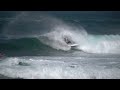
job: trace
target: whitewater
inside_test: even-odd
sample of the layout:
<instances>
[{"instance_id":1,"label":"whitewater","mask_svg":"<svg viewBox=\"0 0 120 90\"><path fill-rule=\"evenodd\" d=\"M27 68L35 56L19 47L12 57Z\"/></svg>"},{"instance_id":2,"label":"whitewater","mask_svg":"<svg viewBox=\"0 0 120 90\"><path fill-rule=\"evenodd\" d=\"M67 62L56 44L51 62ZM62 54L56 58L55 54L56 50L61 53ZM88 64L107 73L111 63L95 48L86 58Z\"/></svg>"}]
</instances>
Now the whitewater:
<instances>
[{"instance_id":1,"label":"whitewater","mask_svg":"<svg viewBox=\"0 0 120 90\"><path fill-rule=\"evenodd\" d=\"M0 35L0 49L4 52L6 52L6 56L1 57L0 60L0 74L4 76L6 77L4 78L10 77L8 78L41 79L57 79L55 78L62 79L71 79L69 78L76 79L112 79L110 78L116 79L120 78L120 69L119 64L120 66L120 37L119 32L115 34L99 34L89 33L89 30L87 29L79 23L78 22L80 21L72 20L72 23L63 19L55 17L47 12L48 13L38 12L20 12L11 20L6 24L5 24L1 34ZM78 44L74 47L70 46L66 41L65 39L67 39L70 43L74 44Z\"/></svg>"}]
</instances>

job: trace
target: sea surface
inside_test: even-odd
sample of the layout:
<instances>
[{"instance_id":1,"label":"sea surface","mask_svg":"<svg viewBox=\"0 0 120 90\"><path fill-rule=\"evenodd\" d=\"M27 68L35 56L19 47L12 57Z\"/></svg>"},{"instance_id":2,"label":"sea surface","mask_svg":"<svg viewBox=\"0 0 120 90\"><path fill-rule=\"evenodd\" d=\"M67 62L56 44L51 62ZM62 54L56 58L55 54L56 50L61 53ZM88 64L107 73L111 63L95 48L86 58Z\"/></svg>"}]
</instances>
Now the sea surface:
<instances>
[{"instance_id":1,"label":"sea surface","mask_svg":"<svg viewBox=\"0 0 120 90\"><path fill-rule=\"evenodd\" d=\"M120 11L0 11L0 79L120 79ZM71 45L76 44L76 46L70 46L65 40L66 38L70 43L71 41Z\"/></svg>"}]
</instances>

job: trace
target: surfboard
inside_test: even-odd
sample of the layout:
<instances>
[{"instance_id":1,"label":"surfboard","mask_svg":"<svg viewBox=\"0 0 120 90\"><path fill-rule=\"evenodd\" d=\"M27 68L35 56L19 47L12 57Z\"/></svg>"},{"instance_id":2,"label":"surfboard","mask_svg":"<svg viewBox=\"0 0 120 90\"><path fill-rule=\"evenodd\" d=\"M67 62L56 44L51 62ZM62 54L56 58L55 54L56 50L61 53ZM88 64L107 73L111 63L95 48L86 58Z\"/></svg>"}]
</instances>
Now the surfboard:
<instances>
[{"instance_id":1,"label":"surfboard","mask_svg":"<svg viewBox=\"0 0 120 90\"><path fill-rule=\"evenodd\" d=\"M78 45L79 44L68 44L69 46L74 47Z\"/></svg>"}]
</instances>

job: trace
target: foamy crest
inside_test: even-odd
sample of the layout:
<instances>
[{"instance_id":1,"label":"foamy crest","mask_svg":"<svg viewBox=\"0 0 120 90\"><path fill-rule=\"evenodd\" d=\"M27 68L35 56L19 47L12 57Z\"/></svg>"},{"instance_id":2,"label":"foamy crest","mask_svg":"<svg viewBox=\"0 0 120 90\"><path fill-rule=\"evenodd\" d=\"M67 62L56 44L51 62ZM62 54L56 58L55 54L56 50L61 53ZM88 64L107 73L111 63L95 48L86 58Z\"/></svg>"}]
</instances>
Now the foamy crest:
<instances>
[{"instance_id":1,"label":"foamy crest","mask_svg":"<svg viewBox=\"0 0 120 90\"><path fill-rule=\"evenodd\" d=\"M64 38L66 38L70 40L70 41L78 44L80 42L81 43L85 42L85 38L87 35L86 31L82 28L83 29L79 28L82 30L78 30L77 28L73 28L69 26L61 25L63 26L57 26L53 28L50 32L43 35L40 35L42 36L38 38L44 43L54 48L60 50L58 49L65 50L70 50L71 49L71 45L70 47L65 41Z\"/></svg>"},{"instance_id":2,"label":"foamy crest","mask_svg":"<svg viewBox=\"0 0 120 90\"><path fill-rule=\"evenodd\" d=\"M87 40L82 46L78 47L78 49L80 49L86 52L91 53L115 53L113 54L118 53L120 53L120 36L118 35L88 35Z\"/></svg>"}]
</instances>

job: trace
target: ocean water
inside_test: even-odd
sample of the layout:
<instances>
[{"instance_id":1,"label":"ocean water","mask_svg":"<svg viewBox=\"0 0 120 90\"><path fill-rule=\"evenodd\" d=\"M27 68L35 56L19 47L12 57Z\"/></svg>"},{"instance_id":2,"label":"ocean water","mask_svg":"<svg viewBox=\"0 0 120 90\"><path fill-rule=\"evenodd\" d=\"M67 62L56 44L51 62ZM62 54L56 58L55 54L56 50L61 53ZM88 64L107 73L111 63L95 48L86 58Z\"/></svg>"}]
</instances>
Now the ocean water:
<instances>
[{"instance_id":1,"label":"ocean water","mask_svg":"<svg viewBox=\"0 0 120 90\"><path fill-rule=\"evenodd\" d=\"M16 78L27 79L119 79L120 77L120 19L120 11L0 11L0 79L7 79L11 78L12 79ZM64 40L66 39L73 44L77 45L73 47Z\"/></svg>"}]
</instances>

